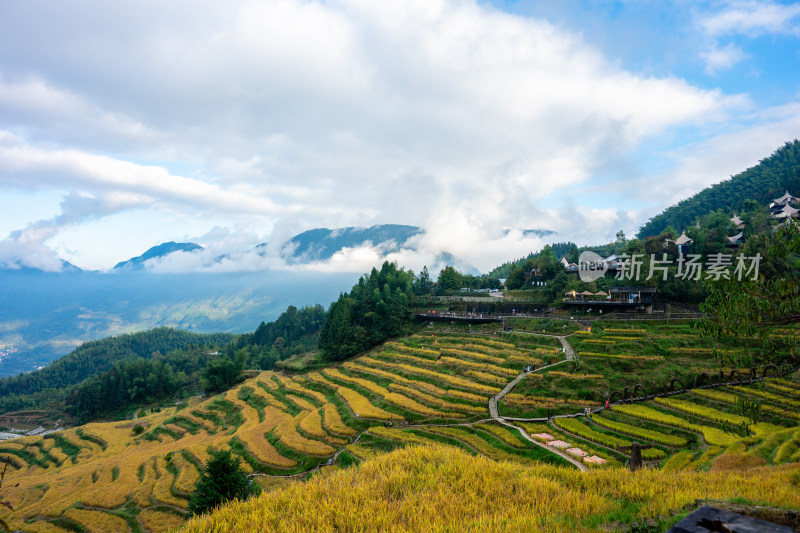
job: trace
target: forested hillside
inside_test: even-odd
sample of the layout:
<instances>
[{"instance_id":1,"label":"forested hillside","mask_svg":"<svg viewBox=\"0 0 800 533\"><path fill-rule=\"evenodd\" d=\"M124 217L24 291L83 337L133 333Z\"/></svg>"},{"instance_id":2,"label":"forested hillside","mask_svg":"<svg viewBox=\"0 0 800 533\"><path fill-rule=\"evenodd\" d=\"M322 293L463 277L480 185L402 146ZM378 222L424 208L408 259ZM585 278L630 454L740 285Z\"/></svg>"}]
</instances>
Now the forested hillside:
<instances>
[{"instance_id":1,"label":"forested hillside","mask_svg":"<svg viewBox=\"0 0 800 533\"><path fill-rule=\"evenodd\" d=\"M320 333L319 347L329 361L340 361L376 345L391 337L399 335L411 317L410 306L415 295L413 290L414 276L412 272L399 268L393 263L385 262L379 272L374 267L369 276L363 276L349 293L340 295L339 299L331 304Z\"/></svg>"},{"instance_id":2,"label":"forested hillside","mask_svg":"<svg viewBox=\"0 0 800 533\"><path fill-rule=\"evenodd\" d=\"M277 341L279 345L292 344L305 336L318 333L325 319L325 309L320 305L305 307L299 310L293 306L289 306L286 312L282 313L278 319L272 322L266 323L262 321L258 328L252 334L244 334L239 337L237 344L238 348L254 345L272 347Z\"/></svg>"},{"instance_id":3,"label":"forested hillside","mask_svg":"<svg viewBox=\"0 0 800 533\"><path fill-rule=\"evenodd\" d=\"M144 332L119 336L87 343L42 370L0 380L0 412L36 408L67 412L81 422L101 417L112 417L128 408L182 397L204 391L213 392L228 389L240 380L243 369L270 370L279 361L298 353L316 349L318 334L325 316L325 310L318 305L298 309L291 305L276 321L261 324L254 332L236 338L229 334L202 335L169 328L160 328Z\"/></svg>"},{"instance_id":4,"label":"forested hillside","mask_svg":"<svg viewBox=\"0 0 800 533\"><path fill-rule=\"evenodd\" d=\"M761 204L767 204L773 199L780 197L788 190L792 195L800 194L800 141L796 140L787 143L773 154L756 165L730 178L703 190L693 196L683 200L650 219L640 230L638 234L639 239L660 234L670 226L679 232L695 222L697 218L719 209L727 213L731 211L741 211L745 200L752 199Z\"/></svg>"},{"instance_id":5,"label":"forested hillside","mask_svg":"<svg viewBox=\"0 0 800 533\"><path fill-rule=\"evenodd\" d=\"M110 369L115 361L121 361L131 356L140 357L149 357L155 352L166 353L192 345L205 346L212 346L229 343L233 338L231 334L197 334L171 328L158 328L148 331L122 335L86 343L42 369L12 377L0 379L0 397L12 394L29 394L52 388L62 388L77 384L88 377Z\"/></svg>"},{"instance_id":6,"label":"forested hillside","mask_svg":"<svg viewBox=\"0 0 800 533\"><path fill-rule=\"evenodd\" d=\"M538 258L542 252L540 251L536 253L532 252L525 257L506 262L490 271L488 277L502 278L507 279L515 268L519 268L529 260ZM574 255L573 261L577 261L577 246L571 242L560 242L550 245L550 249L555 253L558 258Z\"/></svg>"}]
</instances>

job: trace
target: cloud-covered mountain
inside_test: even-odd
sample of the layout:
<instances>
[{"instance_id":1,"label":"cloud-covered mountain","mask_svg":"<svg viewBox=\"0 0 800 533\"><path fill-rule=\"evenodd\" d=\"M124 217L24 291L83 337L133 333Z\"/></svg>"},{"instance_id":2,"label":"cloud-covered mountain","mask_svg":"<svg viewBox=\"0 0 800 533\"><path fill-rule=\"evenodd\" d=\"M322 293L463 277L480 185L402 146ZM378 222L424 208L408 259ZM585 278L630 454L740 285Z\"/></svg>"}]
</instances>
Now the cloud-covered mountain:
<instances>
[{"instance_id":1,"label":"cloud-covered mountain","mask_svg":"<svg viewBox=\"0 0 800 533\"><path fill-rule=\"evenodd\" d=\"M348 227L335 229L321 228L309 230L295 236L288 241L283 248L283 254L287 261L294 263L303 263L326 260L345 248L354 248L370 244L380 248L387 254L397 252L406 245L410 238L425 233L423 229L415 226L391 224L383 224L367 228L361 227Z\"/></svg>"},{"instance_id":2,"label":"cloud-covered mountain","mask_svg":"<svg viewBox=\"0 0 800 533\"><path fill-rule=\"evenodd\" d=\"M141 255L119 263L114 266L113 270L144 270L146 261L164 257L175 252L191 252L203 250L203 247L194 243L178 243L171 241L150 248L146 252Z\"/></svg>"}]
</instances>

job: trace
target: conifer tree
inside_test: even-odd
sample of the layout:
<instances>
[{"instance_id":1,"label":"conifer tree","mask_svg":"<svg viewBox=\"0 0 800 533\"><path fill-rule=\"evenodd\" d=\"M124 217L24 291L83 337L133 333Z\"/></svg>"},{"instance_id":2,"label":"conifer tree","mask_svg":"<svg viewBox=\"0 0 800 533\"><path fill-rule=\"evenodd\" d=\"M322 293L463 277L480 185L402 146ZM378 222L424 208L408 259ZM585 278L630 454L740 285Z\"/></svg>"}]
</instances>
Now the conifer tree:
<instances>
[{"instance_id":1,"label":"conifer tree","mask_svg":"<svg viewBox=\"0 0 800 533\"><path fill-rule=\"evenodd\" d=\"M233 457L230 451L226 450L213 453L204 471L198 480L194 492L189 499L189 511L194 515L205 513L224 503L236 499L245 500L254 493L254 489L249 478L240 466L239 459Z\"/></svg>"}]
</instances>

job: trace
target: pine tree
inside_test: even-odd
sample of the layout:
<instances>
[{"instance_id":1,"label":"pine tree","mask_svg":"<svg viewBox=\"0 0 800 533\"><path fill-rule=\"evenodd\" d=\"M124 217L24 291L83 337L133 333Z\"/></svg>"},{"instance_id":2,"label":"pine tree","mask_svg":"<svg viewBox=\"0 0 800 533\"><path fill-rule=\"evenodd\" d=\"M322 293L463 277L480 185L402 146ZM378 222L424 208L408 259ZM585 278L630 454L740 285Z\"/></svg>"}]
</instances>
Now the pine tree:
<instances>
[{"instance_id":1,"label":"pine tree","mask_svg":"<svg viewBox=\"0 0 800 533\"><path fill-rule=\"evenodd\" d=\"M207 512L222 504L235 499L243 500L254 494L254 488L244 471L240 466L239 459L233 457L230 451L226 450L213 453L203 473L197 482L195 489L189 500L189 510L191 514L197 515Z\"/></svg>"}]
</instances>

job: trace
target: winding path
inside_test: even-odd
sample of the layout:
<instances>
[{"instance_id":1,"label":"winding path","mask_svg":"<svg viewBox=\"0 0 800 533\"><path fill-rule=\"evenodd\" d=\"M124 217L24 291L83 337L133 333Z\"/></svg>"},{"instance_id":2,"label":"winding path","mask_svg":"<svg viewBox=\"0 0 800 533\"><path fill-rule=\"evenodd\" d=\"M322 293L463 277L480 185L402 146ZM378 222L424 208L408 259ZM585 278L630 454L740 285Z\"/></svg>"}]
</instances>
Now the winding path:
<instances>
[{"instance_id":1,"label":"winding path","mask_svg":"<svg viewBox=\"0 0 800 533\"><path fill-rule=\"evenodd\" d=\"M576 359L575 351L567 341L565 335L558 335L539 333L524 331L512 331L515 333L536 336L553 338L554 337L558 339L564 349L565 356L567 361L572 361Z\"/></svg>"},{"instance_id":2,"label":"winding path","mask_svg":"<svg viewBox=\"0 0 800 533\"><path fill-rule=\"evenodd\" d=\"M560 456L574 465L581 471L585 473L588 469L583 463L570 455L556 448L548 446L532 438L524 429L513 424L502 418L495 419L502 424L517 430L526 440L550 452Z\"/></svg>"},{"instance_id":3,"label":"winding path","mask_svg":"<svg viewBox=\"0 0 800 533\"><path fill-rule=\"evenodd\" d=\"M492 419L506 426L517 430L521 436L531 443L550 452L560 456L575 466L583 473L589 469L580 461L565 452L553 447L548 446L534 439L522 428L512 423L508 420L500 416L498 410L498 401L512 390L529 373L522 373L509 383L496 395L489 399L489 412ZM565 336L552 335L524 332L518 332L524 334L558 338L564 348L565 360L549 365L541 367L534 372L537 372L570 361L574 361L575 357L575 353L573 349L566 340Z\"/></svg>"}]
</instances>

